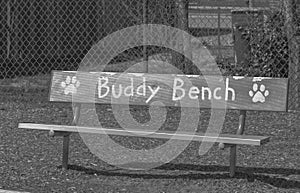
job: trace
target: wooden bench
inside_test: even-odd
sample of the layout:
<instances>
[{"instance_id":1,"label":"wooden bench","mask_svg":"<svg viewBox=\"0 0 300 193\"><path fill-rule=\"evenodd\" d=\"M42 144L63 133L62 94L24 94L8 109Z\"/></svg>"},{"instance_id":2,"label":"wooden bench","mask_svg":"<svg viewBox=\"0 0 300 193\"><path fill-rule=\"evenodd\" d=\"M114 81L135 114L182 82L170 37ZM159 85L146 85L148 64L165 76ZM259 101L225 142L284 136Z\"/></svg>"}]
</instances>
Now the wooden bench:
<instances>
[{"instance_id":1,"label":"wooden bench","mask_svg":"<svg viewBox=\"0 0 300 193\"><path fill-rule=\"evenodd\" d=\"M122 80L119 81L121 74L108 72L94 73L88 72L76 74L78 72L53 71L49 96L51 102L60 102L71 103L75 106L74 113L73 125L51 125L28 123L19 123L19 128L28 129L49 130L51 136L63 136L63 146L62 167L68 169L69 139L70 134L77 131L88 133L95 133L125 136L141 136L153 138L172 139L184 140L201 141L205 140L219 143L220 148L230 147L230 176L234 176L236 167L236 157L237 145L250 145L259 146L269 142L269 137L244 135L246 114L247 111L287 111L288 80L276 78L242 77L226 77L222 79L211 76L204 77L195 75L145 74L132 73L122 74ZM151 131L140 130L99 128L80 126L76 126L79 119L81 105L86 103L126 105L122 100L112 100L111 90L111 86L123 85L124 88L132 85L134 89L144 84L146 88L143 93L127 93L134 105L149 105L153 100L163 101L165 106L179 106L187 108L210 108L213 102L215 108L223 109L225 104L227 110L240 110L239 121L239 125L235 134L222 134L215 136L207 136L203 133L181 132L174 133L166 131L158 131L154 133ZM159 84L162 83L174 86L168 90ZM150 92L150 86L153 91L156 87L157 93ZM191 101L180 104L182 100ZM198 101L198 107L195 106L195 101ZM193 85L186 83L187 81L190 81ZM156 83L151 80L158 80Z\"/></svg>"}]
</instances>

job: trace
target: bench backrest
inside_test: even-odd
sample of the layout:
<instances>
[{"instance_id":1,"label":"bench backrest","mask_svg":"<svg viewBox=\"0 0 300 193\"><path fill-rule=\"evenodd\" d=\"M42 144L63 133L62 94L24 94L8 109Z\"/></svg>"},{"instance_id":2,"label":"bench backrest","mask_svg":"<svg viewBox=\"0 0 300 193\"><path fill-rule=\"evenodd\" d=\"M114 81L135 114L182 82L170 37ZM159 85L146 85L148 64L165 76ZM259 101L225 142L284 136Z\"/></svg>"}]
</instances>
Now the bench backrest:
<instances>
[{"instance_id":1,"label":"bench backrest","mask_svg":"<svg viewBox=\"0 0 300 193\"><path fill-rule=\"evenodd\" d=\"M93 72L61 71L53 71L52 76L50 93L50 101L57 102L95 103L106 104L128 104L139 105L161 105L162 103L166 106L197 107L202 108L224 108L225 104L227 109L268 111L287 111L288 87L288 79L280 78L242 77L226 77L222 78L213 76L183 75L159 74L127 73Z\"/></svg>"}]
</instances>

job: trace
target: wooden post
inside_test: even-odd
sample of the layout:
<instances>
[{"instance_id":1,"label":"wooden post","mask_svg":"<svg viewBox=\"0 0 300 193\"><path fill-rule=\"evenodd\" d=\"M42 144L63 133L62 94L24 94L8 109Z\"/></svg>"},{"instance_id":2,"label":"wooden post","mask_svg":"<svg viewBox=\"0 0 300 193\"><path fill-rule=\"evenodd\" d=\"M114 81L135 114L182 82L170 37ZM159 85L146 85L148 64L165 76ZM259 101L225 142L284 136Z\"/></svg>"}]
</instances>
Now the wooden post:
<instances>
[{"instance_id":1,"label":"wooden post","mask_svg":"<svg viewBox=\"0 0 300 193\"><path fill-rule=\"evenodd\" d=\"M236 165L237 149L237 145L232 145L230 148L230 177L234 177L236 169ZM246 112L245 110L241 110L240 112L239 119L239 126L236 134L238 135L242 135L244 133L245 125L246 116Z\"/></svg>"}]
</instances>

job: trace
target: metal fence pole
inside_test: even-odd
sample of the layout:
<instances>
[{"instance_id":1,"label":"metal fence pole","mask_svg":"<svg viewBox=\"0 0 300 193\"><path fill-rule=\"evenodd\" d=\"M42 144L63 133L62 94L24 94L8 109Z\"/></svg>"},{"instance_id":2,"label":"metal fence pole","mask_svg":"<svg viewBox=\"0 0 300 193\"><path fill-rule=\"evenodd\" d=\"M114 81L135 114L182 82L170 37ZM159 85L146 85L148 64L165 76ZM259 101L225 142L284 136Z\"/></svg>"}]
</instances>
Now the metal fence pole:
<instances>
[{"instance_id":1,"label":"metal fence pole","mask_svg":"<svg viewBox=\"0 0 300 193\"><path fill-rule=\"evenodd\" d=\"M296 34L296 25L295 21L296 11L296 1L294 0L284 0L284 4L285 10L286 21L285 25L287 32L289 48L289 77L290 81L289 98L290 103L289 105L289 109L299 109L299 89L300 85L299 84L300 80L299 69L299 52L300 54L299 47L299 43Z\"/></svg>"},{"instance_id":2,"label":"metal fence pole","mask_svg":"<svg viewBox=\"0 0 300 193\"><path fill-rule=\"evenodd\" d=\"M221 9L222 8L218 7L218 58L219 58L223 57L221 55L221 36L220 38L221 34Z\"/></svg>"},{"instance_id":3,"label":"metal fence pole","mask_svg":"<svg viewBox=\"0 0 300 193\"><path fill-rule=\"evenodd\" d=\"M253 8L253 0L249 0L249 8Z\"/></svg>"},{"instance_id":4,"label":"metal fence pole","mask_svg":"<svg viewBox=\"0 0 300 193\"><path fill-rule=\"evenodd\" d=\"M145 67L144 65L144 71L147 72L148 72L149 69L148 64L147 46L147 44L146 46L147 40L146 37L147 39L146 29L144 29L143 34L143 57L145 64L144 62ZM148 24L147 17L148 0L143 0L143 24Z\"/></svg>"},{"instance_id":5,"label":"metal fence pole","mask_svg":"<svg viewBox=\"0 0 300 193\"><path fill-rule=\"evenodd\" d=\"M188 8L189 4L188 0L176 0L177 2L178 11L177 12L179 18L178 24L178 28L186 32L189 32L189 26L188 19L189 21ZM190 41L188 37L185 37L183 34L183 37L179 37L181 38L177 40L177 46L186 54L191 54L190 49ZM179 65L182 71L183 70L186 72L188 70L186 66L185 67L185 62L184 57L178 55L178 52L172 60L173 60L173 64Z\"/></svg>"}]
</instances>

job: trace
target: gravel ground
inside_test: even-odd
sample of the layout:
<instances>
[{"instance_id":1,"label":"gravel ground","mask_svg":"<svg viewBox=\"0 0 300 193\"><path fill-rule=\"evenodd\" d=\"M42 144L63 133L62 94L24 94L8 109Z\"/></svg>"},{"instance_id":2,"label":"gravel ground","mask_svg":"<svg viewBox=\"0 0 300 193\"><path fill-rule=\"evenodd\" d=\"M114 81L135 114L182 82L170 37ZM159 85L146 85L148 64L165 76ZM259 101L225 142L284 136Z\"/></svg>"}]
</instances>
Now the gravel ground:
<instances>
[{"instance_id":1,"label":"gravel ground","mask_svg":"<svg viewBox=\"0 0 300 193\"><path fill-rule=\"evenodd\" d=\"M228 150L220 151L216 145L204 156L198 156L199 143L191 143L186 150L173 161L158 168L145 171L134 171L121 169L103 162L91 153L78 134L71 134L69 170L61 170L61 153L62 141L60 137L50 138L47 132L21 129L16 128L19 122L30 122L52 124L70 124L72 117L72 110L70 104L49 103L47 89L41 86L27 89L14 88L4 89L0 98L0 116L1 122L0 129L0 189L31 192L131 192L135 193L150 192L227 192L300 192L299 124L295 124L298 120L294 114L282 113L248 112L246 134L271 136L271 142L261 147L239 146L237 166L238 170L236 177L230 178L228 172ZM161 143L161 141L145 140L139 140L135 138L121 137L115 137L116 141L127 146L136 147L142 144L146 146L153 143ZM107 104L99 107L100 120L108 126L117 126ZM238 119L236 111L227 112L224 133L232 133L237 126ZM136 119L141 122L145 121L145 113L140 109L136 110ZM203 110L200 125L206 125L209 117L209 113ZM170 123L165 127L172 127L171 123L176 122L176 108L170 116Z\"/></svg>"}]
</instances>

